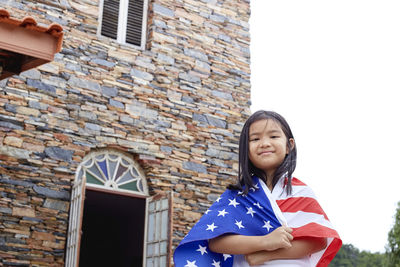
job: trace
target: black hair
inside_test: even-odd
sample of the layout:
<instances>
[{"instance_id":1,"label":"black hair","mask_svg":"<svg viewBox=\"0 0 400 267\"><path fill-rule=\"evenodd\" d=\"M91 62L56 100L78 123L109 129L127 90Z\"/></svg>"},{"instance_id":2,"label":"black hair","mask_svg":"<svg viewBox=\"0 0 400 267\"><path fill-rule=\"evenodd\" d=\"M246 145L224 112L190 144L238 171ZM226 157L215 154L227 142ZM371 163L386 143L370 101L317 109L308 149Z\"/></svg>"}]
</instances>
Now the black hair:
<instances>
[{"instance_id":1,"label":"black hair","mask_svg":"<svg viewBox=\"0 0 400 267\"><path fill-rule=\"evenodd\" d=\"M249 129L252 123L261 120L272 120L278 123L286 137L287 141L287 145L289 149L289 153L285 157L283 162L279 165L274 174L272 182L272 187L274 187L278 181L283 175L287 175L287 179L286 189L288 194L291 194L292 190L292 186L291 182L293 173L296 167L297 153L296 144L292 145L291 146L290 139L294 139L292 132L286 120L276 112L260 110L250 116L245 123L242 129L239 141L239 159L238 182L237 184L229 185L227 189L237 190L241 190L244 185L244 194L248 193L249 189L253 187L252 175L256 176L261 179L266 183L266 173L253 165L249 158Z\"/></svg>"}]
</instances>

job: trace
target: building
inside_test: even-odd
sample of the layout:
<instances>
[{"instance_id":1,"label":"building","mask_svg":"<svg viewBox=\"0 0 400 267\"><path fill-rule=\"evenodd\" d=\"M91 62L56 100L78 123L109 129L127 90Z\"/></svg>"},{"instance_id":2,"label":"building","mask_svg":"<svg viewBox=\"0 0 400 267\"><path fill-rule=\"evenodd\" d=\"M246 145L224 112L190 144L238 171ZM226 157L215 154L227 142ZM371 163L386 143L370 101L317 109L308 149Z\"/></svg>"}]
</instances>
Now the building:
<instances>
[{"instance_id":1,"label":"building","mask_svg":"<svg viewBox=\"0 0 400 267\"><path fill-rule=\"evenodd\" d=\"M250 112L250 37L249 28L250 4L247 0L0 0L0 7L6 9L12 17L18 20L31 15L39 25L60 24L64 34L62 49L51 62L7 78L0 83L0 266L75 266L79 261L81 266L170 266L173 249L207 208L237 175L238 138L244 121Z\"/></svg>"}]
</instances>

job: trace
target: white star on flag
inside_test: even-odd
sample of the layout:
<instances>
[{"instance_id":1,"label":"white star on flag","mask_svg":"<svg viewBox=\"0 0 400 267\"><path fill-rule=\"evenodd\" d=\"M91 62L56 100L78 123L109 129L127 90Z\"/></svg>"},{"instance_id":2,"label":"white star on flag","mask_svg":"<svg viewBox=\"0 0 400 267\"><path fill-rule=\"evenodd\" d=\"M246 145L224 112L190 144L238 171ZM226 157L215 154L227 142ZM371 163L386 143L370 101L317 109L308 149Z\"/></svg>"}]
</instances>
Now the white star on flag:
<instances>
[{"instance_id":1,"label":"white star on flag","mask_svg":"<svg viewBox=\"0 0 400 267\"><path fill-rule=\"evenodd\" d=\"M199 244L199 249L195 250L198 251L202 254L200 255L203 255L205 253L209 254L208 253L206 250L207 247L205 245L204 247L200 245Z\"/></svg>"},{"instance_id":2,"label":"white star on flag","mask_svg":"<svg viewBox=\"0 0 400 267\"><path fill-rule=\"evenodd\" d=\"M217 216L222 216L223 218L226 214L230 214L229 213L225 211L225 209L224 209L220 211L217 212L219 212Z\"/></svg>"},{"instance_id":3,"label":"white star on flag","mask_svg":"<svg viewBox=\"0 0 400 267\"><path fill-rule=\"evenodd\" d=\"M220 267L220 264L219 260L218 262L213 259L213 261L212 265L215 267Z\"/></svg>"},{"instance_id":4,"label":"white star on flag","mask_svg":"<svg viewBox=\"0 0 400 267\"><path fill-rule=\"evenodd\" d=\"M236 206L240 204L241 203L236 202L236 199L235 198L231 199L233 200L229 199L229 205L233 205L236 209Z\"/></svg>"},{"instance_id":5,"label":"white star on flag","mask_svg":"<svg viewBox=\"0 0 400 267\"><path fill-rule=\"evenodd\" d=\"M258 183L254 185L252 186L254 187L250 188L254 193L256 190L257 189L259 189Z\"/></svg>"},{"instance_id":6,"label":"white star on flag","mask_svg":"<svg viewBox=\"0 0 400 267\"><path fill-rule=\"evenodd\" d=\"M253 205L257 206L259 209L263 209L263 208L259 203L258 201L257 203L253 203Z\"/></svg>"},{"instance_id":7,"label":"white star on flag","mask_svg":"<svg viewBox=\"0 0 400 267\"><path fill-rule=\"evenodd\" d=\"M253 209L252 207L246 207L247 209L247 213L245 214L250 214L253 218L255 213L256 213Z\"/></svg>"},{"instance_id":8,"label":"white star on flag","mask_svg":"<svg viewBox=\"0 0 400 267\"><path fill-rule=\"evenodd\" d=\"M195 261L191 262L188 260L187 259L187 264L183 267L198 267L195 263L197 262Z\"/></svg>"},{"instance_id":9,"label":"white star on flag","mask_svg":"<svg viewBox=\"0 0 400 267\"><path fill-rule=\"evenodd\" d=\"M215 201L218 202L223 198L219 197L217 197L219 198Z\"/></svg>"},{"instance_id":10,"label":"white star on flag","mask_svg":"<svg viewBox=\"0 0 400 267\"><path fill-rule=\"evenodd\" d=\"M246 228L242 225L242 221L239 221L239 222L236 220L235 219L236 223L235 224L237 225L239 229L244 228Z\"/></svg>"},{"instance_id":11,"label":"white star on flag","mask_svg":"<svg viewBox=\"0 0 400 267\"><path fill-rule=\"evenodd\" d=\"M211 210L208 209L205 213L206 214L208 214Z\"/></svg>"},{"instance_id":12,"label":"white star on flag","mask_svg":"<svg viewBox=\"0 0 400 267\"><path fill-rule=\"evenodd\" d=\"M264 222L264 226L261 228L267 228L268 233L272 227L273 228L270 224L270 221L266 222L265 220Z\"/></svg>"},{"instance_id":13,"label":"white star on flag","mask_svg":"<svg viewBox=\"0 0 400 267\"><path fill-rule=\"evenodd\" d=\"M224 260L225 262L228 258L233 257L229 254L223 254Z\"/></svg>"},{"instance_id":14,"label":"white star on flag","mask_svg":"<svg viewBox=\"0 0 400 267\"><path fill-rule=\"evenodd\" d=\"M215 223L210 224L212 225L207 224L207 229L205 230L211 230L213 232L215 228L219 227L213 224Z\"/></svg>"}]
</instances>

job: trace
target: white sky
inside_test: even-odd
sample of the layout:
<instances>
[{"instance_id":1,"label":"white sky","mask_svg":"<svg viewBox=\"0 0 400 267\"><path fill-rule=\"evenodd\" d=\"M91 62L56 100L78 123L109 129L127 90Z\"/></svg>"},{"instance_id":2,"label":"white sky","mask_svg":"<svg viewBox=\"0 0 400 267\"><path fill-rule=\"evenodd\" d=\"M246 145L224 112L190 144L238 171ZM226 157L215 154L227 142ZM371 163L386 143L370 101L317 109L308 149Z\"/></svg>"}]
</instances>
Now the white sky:
<instances>
[{"instance_id":1,"label":"white sky","mask_svg":"<svg viewBox=\"0 0 400 267\"><path fill-rule=\"evenodd\" d=\"M252 111L264 109L277 111L287 119L296 139L298 150L298 163L295 175L311 186L317 195L326 213L337 229L344 243L350 243L362 250L383 252L387 243L387 234L393 224L396 205L400 198L400 175L398 171L400 164L400 96L400 1L371 0L337 0L333 1L319 0L285 1L251 0L251 10L250 29L251 33Z\"/></svg>"}]
</instances>

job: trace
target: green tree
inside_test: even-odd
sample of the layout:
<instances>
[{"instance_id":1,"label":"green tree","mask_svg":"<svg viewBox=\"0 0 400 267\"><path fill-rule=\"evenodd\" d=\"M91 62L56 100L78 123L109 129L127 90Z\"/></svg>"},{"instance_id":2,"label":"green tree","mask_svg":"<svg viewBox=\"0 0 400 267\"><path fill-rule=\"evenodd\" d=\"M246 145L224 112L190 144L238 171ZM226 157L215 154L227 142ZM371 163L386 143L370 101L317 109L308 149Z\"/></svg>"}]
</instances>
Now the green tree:
<instances>
[{"instance_id":1,"label":"green tree","mask_svg":"<svg viewBox=\"0 0 400 267\"><path fill-rule=\"evenodd\" d=\"M343 244L341 248L335 257L332 261L329 266L338 267L349 267L356 266L358 258L359 250L356 248L351 244Z\"/></svg>"},{"instance_id":2,"label":"green tree","mask_svg":"<svg viewBox=\"0 0 400 267\"><path fill-rule=\"evenodd\" d=\"M385 254L381 253L373 253L366 251L360 251L355 247L351 244L344 244L328 267L385 267L387 266Z\"/></svg>"},{"instance_id":3,"label":"green tree","mask_svg":"<svg viewBox=\"0 0 400 267\"><path fill-rule=\"evenodd\" d=\"M388 258L388 262L390 267L400 267L400 202L398 202L398 204L395 216L395 221L393 227L389 232L388 237L388 245L386 248Z\"/></svg>"},{"instance_id":4,"label":"green tree","mask_svg":"<svg viewBox=\"0 0 400 267\"><path fill-rule=\"evenodd\" d=\"M384 267L388 266L386 260L386 255L382 253L373 253L365 251L363 251L359 254L358 263L356 266L365 267Z\"/></svg>"}]
</instances>

